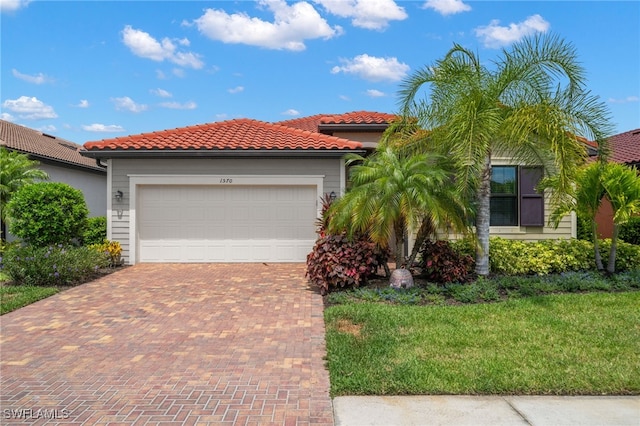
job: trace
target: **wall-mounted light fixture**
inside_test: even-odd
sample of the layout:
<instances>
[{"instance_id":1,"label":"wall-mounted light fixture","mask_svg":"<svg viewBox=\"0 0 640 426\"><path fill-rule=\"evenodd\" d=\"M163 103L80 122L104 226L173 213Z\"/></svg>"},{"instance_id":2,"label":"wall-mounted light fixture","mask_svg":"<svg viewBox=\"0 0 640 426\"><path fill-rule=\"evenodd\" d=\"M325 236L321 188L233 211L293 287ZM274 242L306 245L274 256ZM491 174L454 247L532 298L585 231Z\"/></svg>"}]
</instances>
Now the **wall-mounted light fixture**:
<instances>
[{"instance_id":1,"label":"wall-mounted light fixture","mask_svg":"<svg viewBox=\"0 0 640 426\"><path fill-rule=\"evenodd\" d=\"M115 193L114 197L117 202L121 202L123 198L123 192L119 190L118 189Z\"/></svg>"},{"instance_id":2,"label":"wall-mounted light fixture","mask_svg":"<svg viewBox=\"0 0 640 426\"><path fill-rule=\"evenodd\" d=\"M330 200L333 201L337 198L337 196L335 192L333 190L329 195Z\"/></svg>"}]
</instances>

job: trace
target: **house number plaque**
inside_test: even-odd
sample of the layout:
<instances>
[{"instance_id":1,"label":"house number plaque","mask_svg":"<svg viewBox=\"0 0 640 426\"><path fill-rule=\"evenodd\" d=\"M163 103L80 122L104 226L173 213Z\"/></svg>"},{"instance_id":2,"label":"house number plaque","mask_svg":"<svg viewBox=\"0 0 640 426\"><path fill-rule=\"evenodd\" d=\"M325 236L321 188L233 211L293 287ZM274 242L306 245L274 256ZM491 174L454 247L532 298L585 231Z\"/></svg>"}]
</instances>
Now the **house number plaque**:
<instances>
[{"instance_id":1,"label":"house number plaque","mask_svg":"<svg viewBox=\"0 0 640 426\"><path fill-rule=\"evenodd\" d=\"M233 179L231 178L221 178L220 181L221 184L231 184L233 181Z\"/></svg>"}]
</instances>

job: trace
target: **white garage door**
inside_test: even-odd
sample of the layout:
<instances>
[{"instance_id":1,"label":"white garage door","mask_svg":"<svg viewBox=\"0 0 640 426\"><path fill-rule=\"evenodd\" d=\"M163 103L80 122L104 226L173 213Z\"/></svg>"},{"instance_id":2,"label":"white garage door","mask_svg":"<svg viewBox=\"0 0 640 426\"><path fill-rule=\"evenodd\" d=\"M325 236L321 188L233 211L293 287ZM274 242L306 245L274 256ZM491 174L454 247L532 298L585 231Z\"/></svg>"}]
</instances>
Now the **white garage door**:
<instances>
[{"instance_id":1,"label":"white garage door","mask_svg":"<svg viewBox=\"0 0 640 426\"><path fill-rule=\"evenodd\" d=\"M138 245L140 262L303 262L316 240L315 227L317 190L315 186L228 186L184 185L143 185L139 187L138 210Z\"/></svg>"}]
</instances>

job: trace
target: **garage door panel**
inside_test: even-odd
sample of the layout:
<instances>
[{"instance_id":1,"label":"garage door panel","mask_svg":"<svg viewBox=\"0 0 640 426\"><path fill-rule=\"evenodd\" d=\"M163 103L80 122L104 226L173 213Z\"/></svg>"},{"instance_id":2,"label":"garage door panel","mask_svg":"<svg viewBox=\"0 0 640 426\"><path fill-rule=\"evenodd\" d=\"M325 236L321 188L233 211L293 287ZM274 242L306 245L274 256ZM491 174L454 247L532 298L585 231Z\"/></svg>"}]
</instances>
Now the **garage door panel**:
<instances>
[{"instance_id":1,"label":"garage door panel","mask_svg":"<svg viewBox=\"0 0 640 426\"><path fill-rule=\"evenodd\" d=\"M138 224L139 262L280 262L303 261L315 242L315 223L317 191L315 186L217 186L157 185L159 186L140 186Z\"/></svg>"}]
</instances>

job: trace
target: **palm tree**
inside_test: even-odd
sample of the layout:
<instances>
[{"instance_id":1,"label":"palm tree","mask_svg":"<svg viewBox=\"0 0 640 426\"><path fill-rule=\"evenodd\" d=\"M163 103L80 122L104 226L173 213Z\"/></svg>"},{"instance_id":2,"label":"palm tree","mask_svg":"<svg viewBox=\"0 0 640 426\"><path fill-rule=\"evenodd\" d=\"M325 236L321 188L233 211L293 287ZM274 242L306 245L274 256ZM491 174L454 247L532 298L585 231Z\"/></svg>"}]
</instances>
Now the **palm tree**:
<instances>
[{"instance_id":1,"label":"palm tree","mask_svg":"<svg viewBox=\"0 0 640 426\"><path fill-rule=\"evenodd\" d=\"M602 259L599 247L599 242L597 230L596 215L600 207L602 199L605 195L605 190L602 184L602 173L605 163L595 162L581 168L576 175L576 185L567 198L560 203L556 205L550 215L550 220L556 228L564 216L574 211L581 219L591 223L592 240L594 244L594 251L596 267L600 271L604 270ZM541 185L554 191L557 186L557 177L544 179Z\"/></svg>"},{"instance_id":2,"label":"palm tree","mask_svg":"<svg viewBox=\"0 0 640 426\"><path fill-rule=\"evenodd\" d=\"M431 227L435 228L452 223L458 230L464 227L464 208L451 189L450 176L446 171L437 166L435 157L424 154L405 156L397 149L383 143L373 154L366 158L358 155L350 155L347 159L347 165L357 164L352 167L350 176L352 185L349 191L332 205L329 230L335 233L345 230L351 235L367 233L374 242L383 245L387 245L392 235L396 238L394 253L398 268L403 263L403 249L406 231L412 227L421 224L420 228L425 231Z\"/></svg>"},{"instance_id":3,"label":"palm tree","mask_svg":"<svg viewBox=\"0 0 640 426\"><path fill-rule=\"evenodd\" d=\"M536 36L514 44L509 51L504 50L492 68L487 67L475 53L457 44L440 60L416 72L403 82L400 104L403 115L416 117L422 127L429 130L429 138L457 162L456 182L460 193L470 197L469 202L475 205L476 213L475 222L478 245L476 253L476 271L480 276L489 274L489 245L491 161L493 155L508 156L518 164L544 166L545 174L559 176L557 191L552 194L552 202L559 202L570 189L577 169L585 161L586 151L578 136L584 136L602 145L612 130L606 106L585 89L585 75L573 46L554 36ZM417 101L416 97L422 88L429 90L423 100Z\"/></svg>"},{"instance_id":4,"label":"palm tree","mask_svg":"<svg viewBox=\"0 0 640 426\"><path fill-rule=\"evenodd\" d=\"M5 147L0 147L0 209L1 231L1 238L4 242L6 238L6 209L4 208L10 200L12 195L20 188L37 180L49 179L47 173L37 168L39 162L31 160L24 154L6 149Z\"/></svg>"},{"instance_id":5,"label":"palm tree","mask_svg":"<svg viewBox=\"0 0 640 426\"><path fill-rule=\"evenodd\" d=\"M620 226L628 222L632 217L640 212L640 178L635 170L621 164L615 163L607 163L602 172L601 182L608 200L610 201L614 215L613 220L614 226L607 268L607 272L612 275L615 271L615 264L618 235Z\"/></svg>"}]
</instances>

